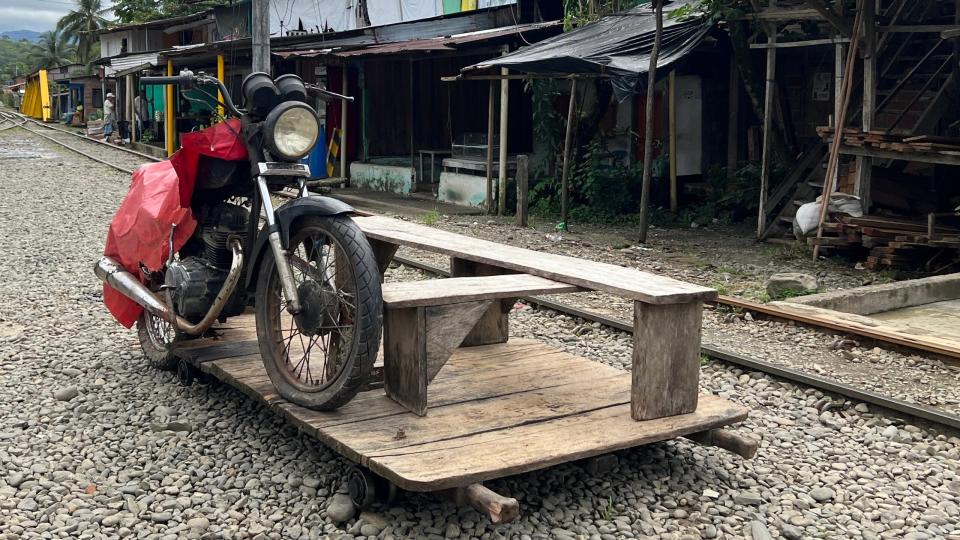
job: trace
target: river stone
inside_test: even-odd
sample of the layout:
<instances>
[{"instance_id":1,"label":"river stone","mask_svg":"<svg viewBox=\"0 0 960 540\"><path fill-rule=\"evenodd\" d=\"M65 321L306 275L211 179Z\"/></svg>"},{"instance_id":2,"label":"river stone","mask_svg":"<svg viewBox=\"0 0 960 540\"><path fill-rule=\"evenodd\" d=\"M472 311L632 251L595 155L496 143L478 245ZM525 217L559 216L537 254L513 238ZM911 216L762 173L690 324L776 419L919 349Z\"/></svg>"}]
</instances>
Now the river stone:
<instances>
[{"instance_id":1,"label":"river stone","mask_svg":"<svg viewBox=\"0 0 960 540\"><path fill-rule=\"evenodd\" d=\"M338 493L333 496L330 503L327 508L327 515L334 523L341 523L349 520L355 515L356 511L355 505L347 494Z\"/></svg>"},{"instance_id":2,"label":"river stone","mask_svg":"<svg viewBox=\"0 0 960 540\"><path fill-rule=\"evenodd\" d=\"M78 396L79 394L78 388L75 386L71 386L60 389L53 394L54 398L59 401L69 401Z\"/></svg>"},{"instance_id":3,"label":"river stone","mask_svg":"<svg viewBox=\"0 0 960 540\"><path fill-rule=\"evenodd\" d=\"M832 489L824 487L820 487L812 489L808 492L809 496L818 502L822 503L833 499L835 495L834 491Z\"/></svg>"},{"instance_id":4,"label":"river stone","mask_svg":"<svg viewBox=\"0 0 960 540\"><path fill-rule=\"evenodd\" d=\"M768 278L765 287L768 294L771 298L781 298L790 293L811 293L817 291L820 286L816 277L808 274L793 272L783 272L774 274Z\"/></svg>"}]
</instances>

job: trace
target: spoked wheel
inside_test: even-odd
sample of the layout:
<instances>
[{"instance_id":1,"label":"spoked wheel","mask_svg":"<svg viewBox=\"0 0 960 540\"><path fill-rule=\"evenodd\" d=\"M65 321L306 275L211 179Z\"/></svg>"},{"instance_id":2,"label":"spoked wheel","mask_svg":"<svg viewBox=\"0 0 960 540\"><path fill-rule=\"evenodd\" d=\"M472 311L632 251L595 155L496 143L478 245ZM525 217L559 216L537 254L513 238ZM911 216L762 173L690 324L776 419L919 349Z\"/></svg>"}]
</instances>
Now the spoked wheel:
<instances>
[{"instance_id":1,"label":"spoked wheel","mask_svg":"<svg viewBox=\"0 0 960 540\"><path fill-rule=\"evenodd\" d=\"M280 395L292 402L312 409L332 410L348 402L360 389L372 368L379 346L382 321L382 302L379 275L370 245L361 231L347 216L319 217L312 216L302 219L290 234L289 260L301 307L296 316L289 313L279 274L271 252L267 253L259 272L255 308L259 345L265 368Z\"/></svg>"},{"instance_id":2,"label":"spoked wheel","mask_svg":"<svg viewBox=\"0 0 960 540\"><path fill-rule=\"evenodd\" d=\"M144 310L137 322L137 331L140 344L144 354L153 366L165 370L172 370L177 366L178 360L173 351L173 345L179 338L175 328L167 321Z\"/></svg>"}]
</instances>

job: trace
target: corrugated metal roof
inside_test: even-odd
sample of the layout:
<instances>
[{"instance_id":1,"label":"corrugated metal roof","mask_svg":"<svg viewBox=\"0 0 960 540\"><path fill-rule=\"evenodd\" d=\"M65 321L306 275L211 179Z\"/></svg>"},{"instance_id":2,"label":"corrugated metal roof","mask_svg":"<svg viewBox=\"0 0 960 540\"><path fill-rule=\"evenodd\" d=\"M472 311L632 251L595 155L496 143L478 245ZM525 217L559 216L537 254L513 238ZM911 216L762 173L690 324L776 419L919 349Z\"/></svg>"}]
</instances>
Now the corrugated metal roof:
<instances>
[{"instance_id":1,"label":"corrugated metal roof","mask_svg":"<svg viewBox=\"0 0 960 540\"><path fill-rule=\"evenodd\" d=\"M305 57L331 56L343 58L355 58L371 56L399 54L414 52L435 52L454 51L463 46L482 43L500 38L553 29L559 31L562 27L562 21L543 22L474 31L427 39L418 39L366 45L351 47L329 47L299 51L289 51L274 53L284 58L295 57Z\"/></svg>"},{"instance_id":2,"label":"corrugated metal roof","mask_svg":"<svg viewBox=\"0 0 960 540\"><path fill-rule=\"evenodd\" d=\"M141 53L120 57L114 57L110 59L110 65L105 68L105 74L108 76L114 76L119 72L125 72L133 68L143 66L156 66L158 62L158 52L149 52L147 53Z\"/></svg>"},{"instance_id":3,"label":"corrugated metal roof","mask_svg":"<svg viewBox=\"0 0 960 540\"><path fill-rule=\"evenodd\" d=\"M654 12L648 4L627 11L611 15L573 30L507 54L464 68L463 73L483 69L506 68L519 72L553 75L566 74L602 75L610 78L618 98L640 91L644 82L640 76L648 71L656 24ZM657 63L659 69L683 57L704 39L713 24L703 13L695 10L683 18L669 16L672 11L695 5L696 0L676 0L664 9L662 41Z\"/></svg>"}]
</instances>

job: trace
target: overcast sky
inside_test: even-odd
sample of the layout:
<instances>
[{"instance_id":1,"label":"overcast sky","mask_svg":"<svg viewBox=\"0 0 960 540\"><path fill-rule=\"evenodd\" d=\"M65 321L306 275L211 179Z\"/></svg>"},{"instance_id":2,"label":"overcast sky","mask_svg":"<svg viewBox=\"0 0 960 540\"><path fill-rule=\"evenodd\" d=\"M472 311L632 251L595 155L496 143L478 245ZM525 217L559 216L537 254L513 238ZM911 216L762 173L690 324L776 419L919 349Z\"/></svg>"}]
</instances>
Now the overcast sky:
<instances>
[{"instance_id":1,"label":"overcast sky","mask_svg":"<svg viewBox=\"0 0 960 540\"><path fill-rule=\"evenodd\" d=\"M57 20L74 7L75 3L70 0L0 0L0 31L25 30L45 31L50 30L55 26ZM109 5L110 1L105 1L103 5Z\"/></svg>"}]
</instances>

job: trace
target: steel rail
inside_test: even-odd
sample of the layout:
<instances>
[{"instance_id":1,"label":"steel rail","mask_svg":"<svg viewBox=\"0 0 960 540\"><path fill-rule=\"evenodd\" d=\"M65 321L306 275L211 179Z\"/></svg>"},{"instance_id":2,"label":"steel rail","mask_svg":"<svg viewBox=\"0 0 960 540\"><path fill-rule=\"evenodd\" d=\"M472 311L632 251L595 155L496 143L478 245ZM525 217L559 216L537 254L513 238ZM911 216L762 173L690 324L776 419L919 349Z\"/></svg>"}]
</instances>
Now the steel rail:
<instances>
[{"instance_id":1,"label":"steel rail","mask_svg":"<svg viewBox=\"0 0 960 540\"><path fill-rule=\"evenodd\" d=\"M119 146L103 141L91 138L84 135L43 123L20 113L5 111L6 114L21 118L26 121L51 130L61 132L81 139L88 142L105 146L115 150L124 152L157 162L165 160L162 158L158 158L154 156L127 148Z\"/></svg>"},{"instance_id":2,"label":"steel rail","mask_svg":"<svg viewBox=\"0 0 960 540\"><path fill-rule=\"evenodd\" d=\"M18 125L18 127L29 133L42 137L51 141L68 149L92 160L125 173L131 174L135 171L112 163L89 154L45 134L30 129L23 125Z\"/></svg>"},{"instance_id":3,"label":"steel rail","mask_svg":"<svg viewBox=\"0 0 960 540\"><path fill-rule=\"evenodd\" d=\"M960 416L933 408L890 397L871 391L862 389L824 377L818 376L707 344L702 344L701 354L716 359L753 370L760 371L786 380L858 400L914 418L920 419L955 430L960 430ZM545 309L549 309L632 334L634 325L627 321L594 313L575 307L537 297L523 297L523 301ZM430 273L443 276L450 276L448 271L426 263L401 256L394 256L394 261Z\"/></svg>"}]
</instances>

